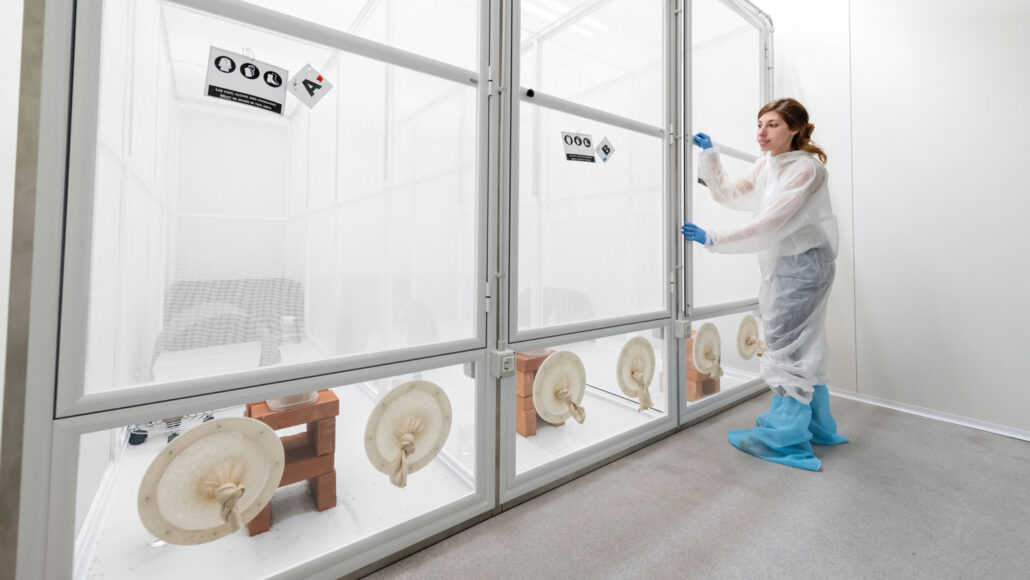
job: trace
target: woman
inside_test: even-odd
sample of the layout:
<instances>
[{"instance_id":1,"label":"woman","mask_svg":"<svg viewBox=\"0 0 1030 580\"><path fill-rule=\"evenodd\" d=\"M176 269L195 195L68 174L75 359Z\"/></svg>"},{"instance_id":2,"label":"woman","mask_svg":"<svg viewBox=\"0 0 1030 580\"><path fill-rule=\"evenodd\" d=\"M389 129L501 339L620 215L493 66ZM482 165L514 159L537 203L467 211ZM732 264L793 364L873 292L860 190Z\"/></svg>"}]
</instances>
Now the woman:
<instances>
[{"instance_id":1,"label":"woman","mask_svg":"<svg viewBox=\"0 0 1030 580\"><path fill-rule=\"evenodd\" d=\"M811 444L835 445L849 441L838 433L830 411L827 388L828 362L825 328L826 305L834 275L838 241L837 221L832 211L827 185L826 154L810 140L815 126L809 123L807 110L795 99L779 99L764 106L758 114L757 140L764 154L742 178L732 179L725 172L709 136L699 132L693 141L700 149L697 172L717 202L734 209L755 211L753 221L733 231L706 231L687 221L682 228L685 239L703 244L708 251L724 253L758 253L762 277L759 305L769 351L761 358L761 376L774 392L770 410L756 419L756 428L730 431L729 438L734 447L763 459L814 471L820 470L820 461L813 453Z\"/></svg>"}]
</instances>

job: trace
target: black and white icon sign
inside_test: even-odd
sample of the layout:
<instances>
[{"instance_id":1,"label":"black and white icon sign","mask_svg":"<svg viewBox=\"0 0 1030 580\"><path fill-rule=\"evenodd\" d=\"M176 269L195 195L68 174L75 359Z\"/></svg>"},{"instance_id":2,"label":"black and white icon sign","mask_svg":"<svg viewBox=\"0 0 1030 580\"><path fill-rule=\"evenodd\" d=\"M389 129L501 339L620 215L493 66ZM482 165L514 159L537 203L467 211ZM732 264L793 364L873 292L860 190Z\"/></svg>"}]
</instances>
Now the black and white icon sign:
<instances>
[{"instance_id":1,"label":"black and white icon sign","mask_svg":"<svg viewBox=\"0 0 1030 580\"><path fill-rule=\"evenodd\" d=\"M248 79L256 79L260 72L257 66L251 63L246 63L240 66L240 71L243 76Z\"/></svg>"},{"instance_id":2,"label":"black and white icon sign","mask_svg":"<svg viewBox=\"0 0 1030 580\"><path fill-rule=\"evenodd\" d=\"M235 53L211 46L204 92L205 95L282 114L286 99L286 88L284 80L289 77L289 72L282 68Z\"/></svg>"},{"instance_id":3,"label":"black and white icon sign","mask_svg":"<svg viewBox=\"0 0 1030 580\"><path fill-rule=\"evenodd\" d=\"M273 71L267 71L264 75L264 82L271 87L275 88L280 87L283 81L281 76L277 73Z\"/></svg>"},{"instance_id":4,"label":"black and white icon sign","mask_svg":"<svg viewBox=\"0 0 1030 580\"><path fill-rule=\"evenodd\" d=\"M595 162L592 137L587 134L583 134L568 132L562 132L563 145L566 159L570 161Z\"/></svg>"},{"instance_id":5,"label":"black and white icon sign","mask_svg":"<svg viewBox=\"0 0 1030 580\"><path fill-rule=\"evenodd\" d=\"M226 56L220 56L214 60L215 65L218 70L224 73L229 73L233 72L236 68L236 64L230 57Z\"/></svg>"},{"instance_id":6,"label":"black and white icon sign","mask_svg":"<svg viewBox=\"0 0 1030 580\"><path fill-rule=\"evenodd\" d=\"M563 140L567 146L586 147L591 147L591 141L589 136L583 136L577 135L573 136L572 134L565 134Z\"/></svg>"},{"instance_id":7,"label":"black and white icon sign","mask_svg":"<svg viewBox=\"0 0 1030 580\"><path fill-rule=\"evenodd\" d=\"M334 86L309 64L304 67L291 78L288 84L288 90L309 108L313 106Z\"/></svg>"},{"instance_id":8,"label":"black and white icon sign","mask_svg":"<svg viewBox=\"0 0 1030 580\"><path fill-rule=\"evenodd\" d=\"M601 161L606 163L613 154L614 154L615 150L614 148L607 138L605 137L599 145L598 144L597 151L599 158L600 156Z\"/></svg>"}]
</instances>

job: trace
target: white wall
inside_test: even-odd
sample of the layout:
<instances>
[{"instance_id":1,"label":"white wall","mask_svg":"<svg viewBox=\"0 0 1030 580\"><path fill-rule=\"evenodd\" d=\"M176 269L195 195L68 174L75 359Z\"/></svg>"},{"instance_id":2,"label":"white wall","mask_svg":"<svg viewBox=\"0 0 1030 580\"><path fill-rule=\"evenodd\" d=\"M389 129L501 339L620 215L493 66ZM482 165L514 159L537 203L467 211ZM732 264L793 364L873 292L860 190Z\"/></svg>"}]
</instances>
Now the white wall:
<instances>
[{"instance_id":1,"label":"white wall","mask_svg":"<svg viewBox=\"0 0 1030 580\"><path fill-rule=\"evenodd\" d=\"M287 120L261 111L250 112L241 107L229 108L218 105L181 105L178 137L174 281L282 277L285 271L286 221L288 203L289 147L289 129Z\"/></svg>"},{"instance_id":2,"label":"white wall","mask_svg":"<svg viewBox=\"0 0 1030 580\"><path fill-rule=\"evenodd\" d=\"M106 390L144 381L149 376L151 352L159 330L167 253L166 231L171 221L170 202L173 179L169 170L169 155L173 151L175 115L171 64L160 31L160 14L157 0L108 0L105 5L100 75L100 97L97 138L86 379L87 392Z\"/></svg>"},{"instance_id":3,"label":"white wall","mask_svg":"<svg viewBox=\"0 0 1030 580\"><path fill-rule=\"evenodd\" d=\"M1023 301L1030 291L1024 248L1030 247L1030 233L1020 219L1030 206L1020 161L1028 153L1030 70L1018 58L1030 52L1030 5L1013 0L984 3L939 2L833 1L759 0L755 3L774 18L777 96L793 96L807 105L816 126L815 139L830 155L831 188L842 234L837 280L831 300L828 327L833 354L834 386L887 400L1023 430L1030 429L1030 391L1022 388L1017 363L1030 348L1030 338L1021 329Z\"/></svg>"},{"instance_id":4,"label":"white wall","mask_svg":"<svg viewBox=\"0 0 1030 580\"><path fill-rule=\"evenodd\" d=\"M11 247L12 233L12 221L17 133L18 102L21 54L21 39L23 6L21 1L9 1L0 4L0 54L6 55L5 73L9 82L0 84L0 433L2 433L4 371L5 367Z\"/></svg>"},{"instance_id":5,"label":"white wall","mask_svg":"<svg viewBox=\"0 0 1030 580\"><path fill-rule=\"evenodd\" d=\"M815 127L813 139L828 154L829 186L833 205L840 228L840 243L835 280L828 307L827 329L831 352L831 387L853 391L857 389L855 343L854 292L855 276L853 239L849 37L849 2L845 0L756 0L755 4L772 17L774 24L774 50L775 62L774 97L792 97L804 104Z\"/></svg>"},{"instance_id":6,"label":"white wall","mask_svg":"<svg viewBox=\"0 0 1030 580\"><path fill-rule=\"evenodd\" d=\"M1020 0L998 0L991 2L865 0L852 6L852 32L855 189L855 228L859 386L862 393L1030 431L1030 396L1022 363L1030 353L1026 300L1030 293L1030 230L1025 223L1030 212L1030 190L1025 169L1030 131L1030 69L1025 62L1030 50L1030 4Z\"/></svg>"}]
</instances>

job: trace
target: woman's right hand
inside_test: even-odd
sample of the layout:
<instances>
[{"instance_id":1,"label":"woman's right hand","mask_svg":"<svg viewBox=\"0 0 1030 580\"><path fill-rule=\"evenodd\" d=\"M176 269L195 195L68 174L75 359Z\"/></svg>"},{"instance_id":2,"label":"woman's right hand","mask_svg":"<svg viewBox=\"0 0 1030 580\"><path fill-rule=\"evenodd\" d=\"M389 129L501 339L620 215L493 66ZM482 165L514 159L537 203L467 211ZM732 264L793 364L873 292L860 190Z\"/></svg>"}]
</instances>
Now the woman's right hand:
<instances>
[{"instance_id":1,"label":"woman's right hand","mask_svg":"<svg viewBox=\"0 0 1030 580\"><path fill-rule=\"evenodd\" d=\"M710 137L706 133L697 132L693 137L693 141L695 145L699 147L703 150L712 148L713 144Z\"/></svg>"}]
</instances>

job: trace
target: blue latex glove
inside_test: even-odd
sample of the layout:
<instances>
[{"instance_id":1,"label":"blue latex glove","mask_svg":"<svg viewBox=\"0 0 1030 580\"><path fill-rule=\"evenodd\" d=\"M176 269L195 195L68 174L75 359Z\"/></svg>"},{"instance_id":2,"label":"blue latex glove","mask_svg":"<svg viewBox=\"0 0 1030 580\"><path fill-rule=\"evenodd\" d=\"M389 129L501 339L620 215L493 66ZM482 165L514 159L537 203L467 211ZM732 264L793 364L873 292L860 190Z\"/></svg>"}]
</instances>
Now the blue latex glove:
<instances>
[{"instance_id":1,"label":"blue latex glove","mask_svg":"<svg viewBox=\"0 0 1030 580\"><path fill-rule=\"evenodd\" d=\"M710 136L704 133L699 132L694 135L693 140L694 144L699 147L703 150L712 148L713 146Z\"/></svg>"},{"instance_id":2,"label":"blue latex glove","mask_svg":"<svg viewBox=\"0 0 1030 580\"><path fill-rule=\"evenodd\" d=\"M694 241L704 245L707 240L707 236L705 230L690 222L685 222L682 227L682 233L686 241Z\"/></svg>"}]
</instances>

